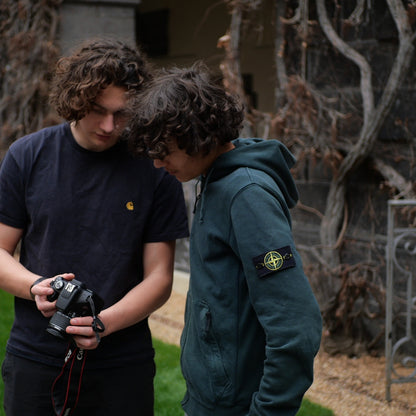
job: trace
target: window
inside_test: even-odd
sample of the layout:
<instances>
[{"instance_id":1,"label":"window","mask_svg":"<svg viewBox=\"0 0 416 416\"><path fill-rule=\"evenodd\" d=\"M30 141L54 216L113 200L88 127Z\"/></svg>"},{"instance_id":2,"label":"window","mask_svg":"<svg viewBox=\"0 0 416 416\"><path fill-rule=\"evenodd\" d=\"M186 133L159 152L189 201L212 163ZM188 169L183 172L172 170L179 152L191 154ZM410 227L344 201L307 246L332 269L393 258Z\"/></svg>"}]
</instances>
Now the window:
<instances>
[{"instance_id":1,"label":"window","mask_svg":"<svg viewBox=\"0 0 416 416\"><path fill-rule=\"evenodd\" d=\"M253 85L254 81L253 79L253 75L251 74L245 73L247 74L242 74L243 84L243 88L251 105L254 107L252 108L257 108L258 102L258 98L257 94L254 90Z\"/></svg>"},{"instance_id":2,"label":"window","mask_svg":"<svg viewBox=\"0 0 416 416\"><path fill-rule=\"evenodd\" d=\"M169 52L169 38L168 34L169 18L169 9L160 10L144 13L136 12L136 38L139 44L149 57L167 56Z\"/></svg>"}]
</instances>

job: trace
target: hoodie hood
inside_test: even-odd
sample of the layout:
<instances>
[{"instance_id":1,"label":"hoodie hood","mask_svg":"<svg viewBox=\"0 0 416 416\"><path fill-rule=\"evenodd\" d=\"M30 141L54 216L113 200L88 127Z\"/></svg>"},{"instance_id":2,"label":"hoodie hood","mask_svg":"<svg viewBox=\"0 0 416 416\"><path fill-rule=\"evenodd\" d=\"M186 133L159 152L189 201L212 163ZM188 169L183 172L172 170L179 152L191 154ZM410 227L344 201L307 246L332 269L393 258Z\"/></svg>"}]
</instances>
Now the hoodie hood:
<instances>
[{"instance_id":1,"label":"hoodie hood","mask_svg":"<svg viewBox=\"0 0 416 416\"><path fill-rule=\"evenodd\" d=\"M219 156L213 164L205 179L203 182L207 183L216 181L243 167L262 171L268 175L274 180L284 196L287 205L290 209L295 206L298 200L298 192L293 178L290 169L296 161L294 157L288 149L280 142L276 140L266 140L257 138L245 139L240 138L233 141L234 149Z\"/></svg>"}]
</instances>

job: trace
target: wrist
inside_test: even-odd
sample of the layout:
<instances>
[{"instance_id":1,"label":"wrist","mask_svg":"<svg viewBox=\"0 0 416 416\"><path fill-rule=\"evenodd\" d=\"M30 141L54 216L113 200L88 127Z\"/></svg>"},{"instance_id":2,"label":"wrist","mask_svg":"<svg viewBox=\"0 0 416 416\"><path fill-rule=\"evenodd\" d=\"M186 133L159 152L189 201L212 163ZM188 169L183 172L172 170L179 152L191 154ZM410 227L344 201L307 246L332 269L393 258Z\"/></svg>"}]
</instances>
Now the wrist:
<instances>
[{"instance_id":1,"label":"wrist","mask_svg":"<svg viewBox=\"0 0 416 416\"><path fill-rule=\"evenodd\" d=\"M32 283L31 287L30 285L29 293L30 291L30 295L33 301L34 299L35 301L35 296L32 292L32 288L39 283L48 278L49 277L41 277L37 279Z\"/></svg>"}]
</instances>

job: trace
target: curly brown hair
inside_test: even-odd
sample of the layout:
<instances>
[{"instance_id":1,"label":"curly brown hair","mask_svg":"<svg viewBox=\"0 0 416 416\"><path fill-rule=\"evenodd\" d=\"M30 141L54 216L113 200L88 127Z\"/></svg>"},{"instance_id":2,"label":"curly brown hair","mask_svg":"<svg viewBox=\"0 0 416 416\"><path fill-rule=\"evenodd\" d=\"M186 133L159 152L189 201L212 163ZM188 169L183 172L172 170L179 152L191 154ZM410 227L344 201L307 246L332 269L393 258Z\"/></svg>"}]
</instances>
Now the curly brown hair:
<instances>
[{"instance_id":1,"label":"curly brown hair","mask_svg":"<svg viewBox=\"0 0 416 416\"><path fill-rule=\"evenodd\" d=\"M200 153L206 155L214 148L222 145L238 137L244 117L243 107L236 97L228 94L203 63L198 62L189 68L172 68L161 71L133 101L132 114L128 136L129 145L132 152L137 155L145 155L154 159L162 159L169 154L169 145L175 139L179 149L184 149L188 155L194 155Z\"/></svg>"},{"instance_id":2,"label":"curly brown hair","mask_svg":"<svg viewBox=\"0 0 416 416\"><path fill-rule=\"evenodd\" d=\"M131 93L140 91L145 83L151 79L150 66L145 56L138 48L134 48L118 40L113 39L97 38L85 42L71 55L60 59L57 63L50 96L50 101L59 115L68 121L77 121L83 118L91 109L92 105L101 91L111 84L115 86L124 88Z\"/></svg>"}]
</instances>

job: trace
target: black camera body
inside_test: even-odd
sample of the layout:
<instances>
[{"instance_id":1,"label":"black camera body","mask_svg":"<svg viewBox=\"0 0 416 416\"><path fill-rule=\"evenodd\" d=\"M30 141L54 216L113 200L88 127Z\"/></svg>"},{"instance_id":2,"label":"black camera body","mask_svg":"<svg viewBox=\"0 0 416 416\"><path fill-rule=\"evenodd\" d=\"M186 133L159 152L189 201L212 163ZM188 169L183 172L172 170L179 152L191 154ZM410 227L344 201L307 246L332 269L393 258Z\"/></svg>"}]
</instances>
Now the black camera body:
<instances>
[{"instance_id":1,"label":"black camera body","mask_svg":"<svg viewBox=\"0 0 416 416\"><path fill-rule=\"evenodd\" d=\"M99 296L87 288L85 284L75 279L71 280L66 280L61 276L59 276L50 283L55 293L47 296L48 300L52 302L56 300L56 306L57 310L50 320L47 328L47 332L61 339L67 339L68 335L65 330L70 324L70 320L75 317L92 316L96 316L102 309L104 302Z\"/></svg>"}]
</instances>

